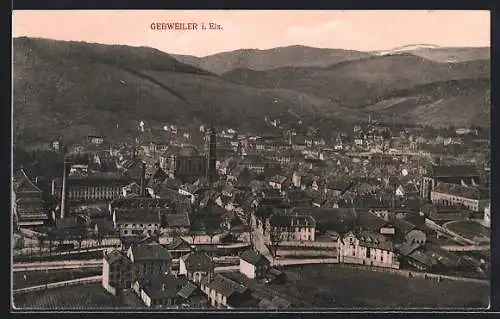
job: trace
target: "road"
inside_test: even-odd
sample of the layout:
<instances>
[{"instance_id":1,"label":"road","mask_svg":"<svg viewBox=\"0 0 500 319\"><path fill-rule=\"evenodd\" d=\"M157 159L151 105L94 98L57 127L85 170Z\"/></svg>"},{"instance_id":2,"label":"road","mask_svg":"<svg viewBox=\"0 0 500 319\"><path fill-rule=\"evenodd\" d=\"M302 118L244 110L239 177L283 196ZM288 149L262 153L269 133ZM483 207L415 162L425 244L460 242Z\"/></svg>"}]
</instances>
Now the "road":
<instances>
[{"instance_id":1,"label":"road","mask_svg":"<svg viewBox=\"0 0 500 319\"><path fill-rule=\"evenodd\" d=\"M252 213L251 222L251 226L252 236L254 248L258 251L264 256L272 263L274 263L274 258L273 258L271 253L267 246L265 245L264 232L262 226L259 226L257 222L256 218Z\"/></svg>"}]
</instances>

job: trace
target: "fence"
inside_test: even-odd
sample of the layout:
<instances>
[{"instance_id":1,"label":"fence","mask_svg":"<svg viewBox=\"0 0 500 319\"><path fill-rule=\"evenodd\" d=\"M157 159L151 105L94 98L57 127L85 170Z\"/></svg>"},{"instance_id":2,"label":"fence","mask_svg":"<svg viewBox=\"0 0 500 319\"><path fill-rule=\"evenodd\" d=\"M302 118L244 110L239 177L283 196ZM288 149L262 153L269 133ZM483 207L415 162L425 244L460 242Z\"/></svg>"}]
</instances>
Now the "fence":
<instances>
[{"instance_id":1,"label":"fence","mask_svg":"<svg viewBox=\"0 0 500 319\"><path fill-rule=\"evenodd\" d=\"M396 274L411 278L435 279L436 280L450 280L468 282L483 284L490 284L489 280L484 280L472 278L464 277L460 277L430 273L416 271L412 271L399 269L386 268L378 267L366 266L354 264L340 264L342 267L353 268L361 270L366 270Z\"/></svg>"},{"instance_id":2,"label":"fence","mask_svg":"<svg viewBox=\"0 0 500 319\"><path fill-rule=\"evenodd\" d=\"M34 292L43 291L47 289L51 289L64 287L80 285L82 284L97 283L102 280L102 276L101 275L95 276L83 278L76 279L60 282L51 283L47 284L13 290L13 294L15 295Z\"/></svg>"},{"instance_id":3,"label":"fence","mask_svg":"<svg viewBox=\"0 0 500 319\"><path fill-rule=\"evenodd\" d=\"M338 261L339 262L337 258L318 258L316 259L281 259L273 260L273 266L281 266L294 265L315 264L338 264Z\"/></svg>"},{"instance_id":4,"label":"fence","mask_svg":"<svg viewBox=\"0 0 500 319\"><path fill-rule=\"evenodd\" d=\"M465 252L484 251L488 251L492 248L488 245L474 246L475 245L469 246L449 245L444 245L439 247L441 248L441 249L452 252Z\"/></svg>"},{"instance_id":5,"label":"fence","mask_svg":"<svg viewBox=\"0 0 500 319\"><path fill-rule=\"evenodd\" d=\"M54 251L50 252L45 250L41 252L39 251L36 253L32 252L28 253L14 253L13 256L14 261L28 260L32 260L45 259L59 256L74 255L82 254L83 253L96 252L111 248L116 248L116 245L101 245L99 246L87 247L79 249L75 249L66 251Z\"/></svg>"}]
</instances>

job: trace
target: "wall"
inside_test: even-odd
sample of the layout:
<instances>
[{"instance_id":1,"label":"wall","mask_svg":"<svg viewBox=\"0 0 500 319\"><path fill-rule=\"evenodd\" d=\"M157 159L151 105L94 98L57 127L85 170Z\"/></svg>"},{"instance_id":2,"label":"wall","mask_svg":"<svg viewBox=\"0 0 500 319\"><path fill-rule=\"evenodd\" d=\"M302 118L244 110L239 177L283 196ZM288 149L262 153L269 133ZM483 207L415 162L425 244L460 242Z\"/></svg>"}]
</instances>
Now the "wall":
<instances>
[{"instance_id":1,"label":"wall","mask_svg":"<svg viewBox=\"0 0 500 319\"><path fill-rule=\"evenodd\" d=\"M180 259L179 260L179 274L185 274L183 275L187 274L186 264L185 264L184 260Z\"/></svg>"},{"instance_id":2,"label":"wall","mask_svg":"<svg viewBox=\"0 0 500 319\"><path fill-rule=\"evenodd\" d=\"M116 294L116 289L110 286L109 283L109 275L110 267L108 262L104 259L103 261L102 274L102 284L105 289L109 292L114 295Z\"/></svg>"},{"instance_id":3,"label":"wall","mask_svg":"<svg viewBox=\"0 0 500 319\"><path fill-rule=\"evenodd\" d=\"M240 272L249 278L252 279L255 277L255 267L251 264L242 259L240 259Z\"/></svg>"},{"instance_id":4,"label":"wall","mask_svg":"<svg viewBox=\"0 0 500 319\"><path fill-rule=\"evenodd\" d=\"M18 289L13 290L13 294L15 295L33 292L39 291L43 291L47 289L50 289L71 286L75 286L88 283L98 283L102 281L102 276L101 275L97 276L76 279L67 281L52 283L30 287Z\"/></svg>"}]
</instances>

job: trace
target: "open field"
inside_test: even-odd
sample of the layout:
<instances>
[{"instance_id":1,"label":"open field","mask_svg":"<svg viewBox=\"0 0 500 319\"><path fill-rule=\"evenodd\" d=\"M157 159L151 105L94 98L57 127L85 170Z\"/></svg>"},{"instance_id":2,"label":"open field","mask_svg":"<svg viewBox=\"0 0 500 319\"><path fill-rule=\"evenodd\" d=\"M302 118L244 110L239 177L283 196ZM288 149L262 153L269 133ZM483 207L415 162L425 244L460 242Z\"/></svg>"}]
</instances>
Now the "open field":
<instances>
[{"instance_id":1,"label":"open field","mask_svg":"<svg viewBox=\"0 0 500 319\"><path fill-rule=\"evenodd\" d=\"M446 228L462 236L473 240L479 237L483 237L490 238L490 230L485 227L474 221L456 221L458 222L453 222L446 225Z\"/></svg>"},{"instance_id":2,"label":"open field","mask_svg":"<svg viewBox=\"0 0 500 319\"><path fill-rule=\"evenodd\" d=\"M75 279L99 275L103 273L101 267L97 267L95 268L87 268L69 269L41 271L27 271L13 272L12 278L13 280L13 288L17 289L40 285L48 283L58 282ZM26 276L26 279L23 277Z\"/></svg>"},{"instance_id":3,"label":"open field","mask_svg":"<svg viewBox=\"0 0 500 319\"><path fill-rule=\"evenodd\" d=\"M120 299L107 293L100 283L86 285L60 288L47 290L42 292L30 293L17 296L14 296L14 305L16 309L31 310L61 310L84 309L115 308L122 307Z\"/></svg>"},{"instance_id":4,"label":"open field","mask_svg":"<svg viewBox=\"0 0 500 319\"><path fill-rule=\"evenodd\" d=\"M490 286L473 283L450 281L441 281L412 278L410 279L396 274L366 271L344 267L340 265L307 265L289 268L285 271L287 278L284 284L274 284L270 286L277 291L285 295L294 295L302 300L311 307L320 308L350 308L354 307L369 308L467 308L472 307L476 308L487 307L489 302Z\"/></svg>"}]
</instances>

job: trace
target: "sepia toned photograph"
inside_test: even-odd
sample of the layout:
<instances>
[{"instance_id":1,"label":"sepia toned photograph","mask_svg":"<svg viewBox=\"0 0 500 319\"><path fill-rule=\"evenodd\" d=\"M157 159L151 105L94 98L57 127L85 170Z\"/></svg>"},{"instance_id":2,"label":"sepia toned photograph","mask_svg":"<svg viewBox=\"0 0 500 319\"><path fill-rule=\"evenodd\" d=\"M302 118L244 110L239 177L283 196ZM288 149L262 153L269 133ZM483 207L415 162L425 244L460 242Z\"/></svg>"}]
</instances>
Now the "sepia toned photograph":
<instances>
[{"instance_id":1,"label":"sepia toned photograph","mask_svg":"<svg viewBox=\"0 0 500 319\"><path fill-rule=\"evenodd\" d=\"M357 10L13 10L12 15L12 75L11 284L11 309L18 312L105 311L120 312L143 311L264 311L421 310L487 310L490 304L491 199L490 190L491 146L490 11L456 10L369 11Z\"/></svg>"}]
</instances>

